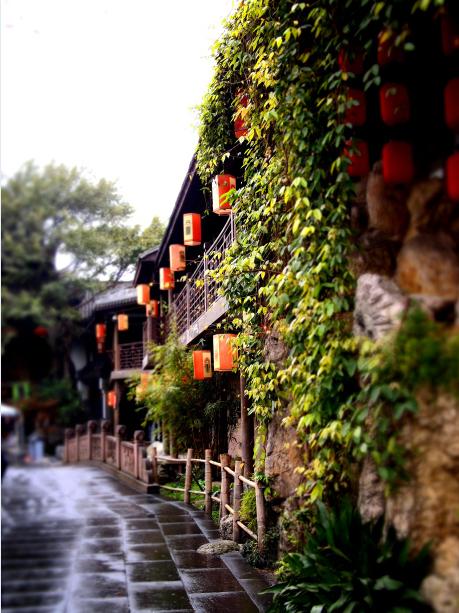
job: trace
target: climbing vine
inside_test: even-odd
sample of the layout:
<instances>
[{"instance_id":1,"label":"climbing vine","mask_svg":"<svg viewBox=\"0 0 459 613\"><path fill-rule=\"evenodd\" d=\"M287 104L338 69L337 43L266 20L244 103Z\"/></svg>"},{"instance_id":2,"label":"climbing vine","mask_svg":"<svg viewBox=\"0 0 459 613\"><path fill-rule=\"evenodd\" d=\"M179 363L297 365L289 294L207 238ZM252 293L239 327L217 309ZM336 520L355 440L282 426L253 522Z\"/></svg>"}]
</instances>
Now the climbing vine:
<instances>
[{"instance_id":1,"label":"climbing vine","mask_svg":"<svg viewBox=\"0 0 459 613\"><path fill-rule=\"evenodd\" d=\"M262 467L264 433L274 411L282 412L285 426L294 426L304 453L303 480L297 492L308 504L349 487L354 456L365 453L354 419L358 392L358 348L351 332L354 286L348 260L353 245L349 210L355 195L355 185L347 173L348 159L342 154L353 131L342 117L351 104L345 92L354 75L339 68L338 57L341 52L350 57L362 52L366 63L361 86L369 92L381 83L376 56L378 35L383 29L394 34L395 43L409 53L414 49L406 26L413 11L433 11L444 3L438 0L385 0L320 0L310 3L287 0L250 0L240 3L215 48L215 74L201 107L200 140L197 156L198 170L205 185L209 183L213 175L241 164L238 190L231 196L238 238L227 254L219 273L233 318L231 323L239 330L240 368L245 378L251 410L255 412L259 424L256 457ZM273 329L280 334L288 349L288 357L280 368L265 358L265 339ZM248 129L246 136L235 141L232 121L242 113ZM243 93L249 102L244 109L237 109Z\"/></svg>"}]
</instances>

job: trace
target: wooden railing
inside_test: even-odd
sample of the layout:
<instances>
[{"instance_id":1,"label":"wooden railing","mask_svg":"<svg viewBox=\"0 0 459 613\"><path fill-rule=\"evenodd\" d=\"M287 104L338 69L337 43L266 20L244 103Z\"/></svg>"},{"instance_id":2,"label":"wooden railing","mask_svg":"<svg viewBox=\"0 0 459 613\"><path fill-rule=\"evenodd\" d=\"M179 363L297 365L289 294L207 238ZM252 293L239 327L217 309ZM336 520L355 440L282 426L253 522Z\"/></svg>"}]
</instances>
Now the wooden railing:
<instances>
[{"instance_id":1,"label":"wooden railing","mask_svg":"<svg viewBox=\"0 0 459 613\"><path fill-rule=\"evenodd\" d=\"M183 492L185 503L190 504L192 495L204 497L204 509L206 514L211 515L214 502L218 504L220 519L230 514L232 515L232 536L234 541L239 542L241 538L241 530L248 534L257 543L259 551L263 551L266 529L266 515L263 488L260 483L250 480L242 475L243 463L237 459L234 464L234 469L231 468L231 456L227 454L220 455L220 462L212 460L212 454L210 449L205 450L205 459L193 458L193 449L188 449L186 458L181 459L158 455L153 447L151 459L153 476L157 478L159 464L185 464L185 488L160 485L164 490ZM242 493L244 487L254 488L256 500L257 534L240 521L240 509ZM204 491L192 489L192 464L204 464ZM220 473L220 496L214 495L212 491L212 471L214 466ZM231 496L231 481L233 486L233 491Z\"/></svg>"},{"instance_id":2,"label":"wooden railing","mask_svg":"<svg viewBox=\"0 0 459 613\"><path fill-rule=\"evenodd\" d=\"M89 421L86 426L78 425L74 429L67 429L65 433L64 462L69 463L94 460L108 464L139 481L148 484L153 484L153 474L150 461L147 457L143 430L135 431L133 442L123 440L126 430L125 426L117 426L114 435L109 434L112 425L107 421L102 421L99 433L97 421Z\"/></svg>"},{"instance_id":3,"label":"wooden railing","mask_svg":"<svg viewBox=\"0 0 459 613\"><path fill-rule=\"evenodd\" d=\"M205 251L202 259L191 276L187 280L183 289L176 297L174 301L174 309L178 333L182 334L216 303L220 297L218 291L218 283L210 272L219 268L225 253L235 240L234 216L231 215L211 247Z\"/></svg>"}]
</instances>

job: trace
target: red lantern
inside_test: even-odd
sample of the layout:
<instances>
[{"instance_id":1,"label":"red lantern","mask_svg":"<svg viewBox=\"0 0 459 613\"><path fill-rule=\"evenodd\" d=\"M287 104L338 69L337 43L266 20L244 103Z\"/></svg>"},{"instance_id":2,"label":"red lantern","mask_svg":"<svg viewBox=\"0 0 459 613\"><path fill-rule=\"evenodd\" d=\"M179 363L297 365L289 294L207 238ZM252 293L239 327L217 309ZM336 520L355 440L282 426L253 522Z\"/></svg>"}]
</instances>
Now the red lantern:
<instances>
[{"instance_id":1,"label":"red lantern","mask_svg":"<svg viewBox=\"0 0 459 613\"><path fill-rule=\"evenodd\" d=\"M117 319L117 326L119 331L124 331L128 330L129 326L129 320L128 315L124 314L118 314Z\"/></svg>"},{"instance_id":2,"label":"red lantern","mask_svg":"<svg viewBox=\"0 0 459 613\"><path fill-rule=\"evenodd\" d=\"M39 337L46 338L48 335L48 329L43 326L39 325L34 328L33 333L34 335Z\"/></svg>"},{"instance_id":3,"label":"red lantern","mask_svg":"<svg viewBox=\"0 0 459 613\"><path fill-rule=\"evenodd\" d=\"M448 81L444 91L444 112L446 125L452 130L459 131L459 78L455 78Z\"/></svg>"},{"instance_id":4,"label":"red lantern","mask_svg":"<svg viewBox=\"0 0 459 613\"><path fill-rule=\"evenodd\" d=\"M211 356L211 352L203 350L193 351L193 361L194 379L201 380L212 377Z\"/></svg>"},{"instance_id":5,"label":"red lantern","mask_svg":"<svg viewBox=\"0 0 459 613\"><path fill-rule=\"evenodd\" d=\"M446 166L446 181L447 193L450 199L454 201L459 201L459 152L456 152L447 159Z\"/></svg>"},{"instance_id":6,"label":"red lantern","mask_svg":"<svg viewBox=\"0 0 459 613\"><path fill-rule=\"evenodd\" d=\"M247 125L245 121L246 109L249 103L249 98L244 94L238 94L238 107L234 123L234 133L236 138L238 139L247 135L248 131Z\"/></svg>"},{"instance_id":7,"label":"red lantern","mask_svg":"<svg viewBox=\"0 0 459 613\"><path fill-rule=\"evenodd\" d=\"M159 316L159 301L157 300L151 300L149 304L146 305L146 316L149 317L158 318Z\"/></svg>"},{"instance_id":8,"label":"red lantern","mask_svg":"<svg viewBox=\"0 0 459 613\"><path fill-rule=\"evenodd\" d=\"M104 324L96 324L96 338L99 342L99 340L104 340L106 336L106 325Z\"/></svg>"},{"instance_id":9,"label":"red lantern","mask_svg":"<svg viewBox=\"0 0 459 613\"><path fill-rule=\"evenodd\" d=\"M232 371L235 365L237 356L237 352L232 342L236 335L232 334L219 334L213 336L213 346L214 366L214 370L219 372Z\"/></svg>"},{"instance_id":10,"label":"red lantern","mask_svg":"<svg viewBox=\"0 0 459 613\"><path fill-rule=\"evenodd\" d=\"M345 150L343 155L351 161L347 168L347 171L351 177L361 177L367 175L369 172L369 159L368 144L364 141L347 141Z\"/></svg>"},{"instance_id":11,"label":"red lantern","mask_svg":"<svg viewBox=\"0 0 459 613\"><path fill-rule=\"evenodd\" d=\"M348 91L348 101L353 101L359 104L354 104L346 109L344 121L354 126L361 126L365 124L366 120L366 98L363 91L351 88Z\"/></svg>"},{"instance_id":12,"label":"red lantern","mask_svg":"<svg viewBox=\"0 0 459 613\"><path fill-rule=\"evenodd\" d=\"M381 115L383 122L390 126L408 122L410 119L410 104L408 92L406 85L394 83L387 83L380 88L379 94Z\"/></svg>"},{"instance_id":13,"label":"red lantern","mask_svg":"<svg viewBox=\"0 0 459 613\"><path fill-rule=\"evenodd\" d=\"M174 275L170 268L160 268L160 290L170 290L174 288L175 284Z\"/></svg>"},{"instance_id":14,"label":"red lantern","mask_svg":"<svg viewBox=\"0 0 459 613\"><path fill-rule=\"evenodd\" d=\"M150 373L141 373L140 376L140 387L141 387L143 391L148 387L150 380Z\"/></svg>"},{"instance_id":15,"label":"red lantern","mask_svg":"<svg viewBox=\"0 0 459 613\"><path fill-rule=\"evenodd\" d=\"M141 284L136 286L137 292L137 303L140 305L145 305L149 303L150 299L150 289L149 285L145 284Z\"/></svg>"},{"instance_id":16,"label":"red lantern","mask_svg":"<svg viewBox=\"0 0 459 613\"><path fill-rule=\"evenodd\" d=\"M452 55L455 51L459 50L459 24L451 17L447 15L443 15L441 19L441 31L442 47L444 55Z\"/></svg>"},{"instance_id":17,"label":"red lantern","mask_svg":"<svg viewBox=\"0 0 459 613\"><path fill-rule=\"evenodd\" d=\"M361 52L353 53L349 54L349 52L341 49L338 55L338 63L340 68L342 72L347 73L352 73L356 75L362 74L364 70L364 57Z\"/></svg>"},{"instance_id":18,"label":"red lantern","mask_svg":"<svg viewBox=\"0 0 459 613\"><path fill-rule=\"evenodd\" d=\"M412 144L400 141L392 141L384 145L382 152L382 165L384 181L389 184L399 184L411 182L414 176L414 167L412 149Z\"/></svg>"},{"instance_id":19,"label":"red lantern","mask_svg":"<svg viewBox=\"0 0 459 613\"><path fill-rule=\"evenodd\" d=\"M201 244L201 215L197 213L188 213L183 215L184 235L184 246L196 246Z\"/></svg>"},{"instance_id":20,"label":"red lantern","mask_svg":"<svg viewBox=\"0 0 459 613\"><path fill-rule=\"evenodd\" d=\"M377 61L380 66L384 66L393 63L402 63L405 58L405 54L402 48L396 45L395 41L397 37L396 33L390 30L383 30L379 35L378 40Z\"/></svg>"},{"instance_id":21,"label":"red lantern","mask_svg":"<svg viewBox=\"0 0 459 613\"><path fill-rule=\"evenodd\" d=\"M117 400L117 395L115 390L112 390L107 393L107 403L108 407L110 407L114 409L116 408Z\"/></svg>"},{"instance_id":22,"label":"red lantern","mask_svg":"<svg viewBox=\"0 0 459 613\"><path fill-rule=\"evenodd\" d=\"M226 215L231 213L231 206L228 200L228 192L231 190L236 188L236 178L231 175L218 175L213 178L212 188L213 212L219 215Z\"/></svg>"},{"instance_id":23,"label":"red lantern","mask_svg":"<svg viewBox=\"0 0 459 613\"><path fill-rule=\"evenodd\" d=\"M169 246L170 263L170 267L171 271L183 271L186 269L185 248L183 245L174 244Z\"/></svg>"}]
</instances>

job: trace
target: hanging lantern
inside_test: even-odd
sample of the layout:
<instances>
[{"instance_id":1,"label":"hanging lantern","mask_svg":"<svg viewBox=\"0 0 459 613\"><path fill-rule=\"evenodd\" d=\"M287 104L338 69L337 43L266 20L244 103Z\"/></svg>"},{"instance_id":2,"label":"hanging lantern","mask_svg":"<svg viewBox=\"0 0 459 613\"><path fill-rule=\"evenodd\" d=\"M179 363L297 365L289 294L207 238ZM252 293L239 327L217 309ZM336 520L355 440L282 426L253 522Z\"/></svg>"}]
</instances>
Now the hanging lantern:
<instances>
[{"instance_id":1,"label":"hanging lantern","mask_svg":"<svg viewBox=\"0 0 459 613\"><path fill-rule=\"evenodd\" d=\"M237 335L231 334L219 334L213 336L213 346L214 370L219 372L232 371L236 362L237 353L235 348L232 343L232 339Z\"/></svg>"},{"instance_id":2,"label":"hanging lantern","mask_svg":"<svg viewBox=\"0 0 459 613\"><path fill-rule=\"evenodd\" d=\"M367 175L369 172L369 159L368 144L364 141L347 141L345 150L343 155L351 161L347 168L348 174L352 177L361 177Z\"/></svg>"},{"instance_id":3,"label":"hanging lantern","mask_svg":"<svg viewBox=\"0 0 459 613\"><path fill-rule=\"evenodd\" d=\"M198 350L192 352L193 356L193 361L194 379L199 380L207 379L212 377L211 356L211 352L204 350Z\"/></svg>"},{"instance_id":4,"label":"hanging lantern","mask_svg":"<svg viewBox=\"0 0 459 613\"><path fill-rule=\"evenodd\" d=\"M410 104L408 92L406 85L394 83L387 83L380 88L379 94L381 118L386 125L393 126L410 121Z\"/></svg>"},{"instance_id":5,"label":"hanging lantern","mask_svg":"<svg viewBox=\"0 0 459 613\"><path fill-rule=\"evenodd\" d=\"M365 124L367 111L366 110L366 98L363 91L356 89L350 88L347 95L348 101L354 101L358 104L354 104L346 109L344 120L345 123L349 123L353 126L361 126Z\"/></svg>"},{"instance_id":6,"label":"hanging lantern","mask_svg":"<svg viewBox=\"0 0 459 613\"><path fill-rule=\"evenodd\" d=\"M33 333L34 335L42 338L46 338L48 335L48 331L46 327L39 325L34 328Z\"/></svg>"},{"instance_id":7,"label":"hanging lantern","mask_svg":"<svg viewBox=\"0 0 459 613\"><path fill-rule=\"evenodd\" d=\"M129 320L128 315L124 314L118 314L117 317L117 325L118 331L125 331L129 329Z\"/></svg>"},{"instance_id":8,"label":"hanging lantern","mask_svg":"<svg viewBox=\"0 0 459 613\"><path fill-rule=\"evenodd\" d=\"M338 55L338 63L341 71L345 73L352 73L356 75L362 74L364 70L364 55L360 52L350 53L341 48Z\"/></svg>"},{"instance_id":9,"label":"hanging lantern","mask_svg":"<svg viewBox=\"0 0 459 613\"><path fill-rule=\"evenodd\" d=\"M106 335L106 325L104 324L96 324L96 328L95 326L96 332L96 339L98 340L105 339Z\"/></svg>"},{"instance_id":10,"label":"hanging lantern","mask_svg":"<svg viewBox=\"0 0 459 613\"><path fill-rule=\"evenodd\" d=\"M150 373L142 372L140 375L140 387L141 387L143 391L145 391L149 384L150 378Z\"/></svg>"},{"instance_id":11,"label":"hanging lantern","mask_svg":"<svg viewBox=\"0 0 459 613\"><path fill-rule=\"evenodd\" d=\"M175 284L174 275L170 268L160 268L160 290L170 290L174 288Z\"/></svg>"},{"instance_id":12,"label":"hanging lantern","mask_svg":"<svg viewBox=\"0 0 459 613\"><path fill-rule=\"evenodd\" d=\"M444 91L444 108L445 122L448 127L455 132L459 132L459 78L455 78L448 81Z\"/></svg>"},{"instance_id":13,"label":"hanging lantern","mask_svg":"<svg viewBox=\"0 0 459 613\"><path fill-rule=\"evenodd\" d=\"M411 182L414 176L414 167L412 149L412 144L401 141L392 141L384 145L382 152L382 165L384 182L390 184L399 184Z\"/></svg>"},{"instance_id":14,"label":"hanging lantern","mask_svg":"<svg viewBox=\"0 0 459 613\"><path fill-rule=\"evenodd\" d=\"M247 95L243 94L238 94L238 106L236 116L234 122L234 133L236 138L238 139L247 135L248 131L247 125L245 121L245 117L247 113L246 108L248 107L249 101Z\"/></svg>"},{"instance_id":15,"label":"hanging lantern","mask_svg":"<svg viewBox=\"0 0 459 613\"><path fill-rule=\"evenodd\" d=\"M219 215L226 215L231 213L231 205L228 200L228 192L231 190L236 188L236 178L231 175L218 175L214 177L212 184L212 190L213 212Z\"/></svg>"},{"instance_id":16,"label":"hanging lantern","mask_svg":"<svg viewBox=\"0 0 459 613\"><path fill-rule=\"evenodd\" d=\"M402 63L406 57L402 47L396 45L397 34L391 30L383 30L379 35L378 40L377 61L380 66L384 66L393 63Z\"/></svg>"},{"instance_id":17,"label":"hanging lantern","mask_svg":"<svg viewBox=\"0 0 459 613\"><path fill-rule=\"evenodd\" d=\"M145 284L141 284L136 286L137 294L137 304L141 305L145 305L149 303L150 299L150 289L149 285Z\"/></svg>"},{"instance_id":18,"label":"hanging lantern","mask_svg":"<svg viewBox=\"0 0 459 613\"><path fill-rule=\"evenodd\" d=\"M446 166L446 183L447 193L450 199L456 202L459 202L459 152L456 152L447 159Z\"/></svg>"},{"instance_id":19,"label":"hanging lantern","mask_svg":"<svg viewBox=\"0 0 459 613\"><path fill-rule=\"evenodd\" d=\"M183 245L175 244L169 246L170 263L170 267L171 271L183 271L186 269L185 248Z\"/></svg>"},{"instance_id":20,"label":"hanging lantern","mask_svg":"<svg viewBox=\"0 0 459 613\"><path fill-rule=\"evenodd\" d=\"M201 244L201 215L197 213L188 213L183 215L184 237L184 246L196 246Z\"/></svg>"},{"instance_id":21,"label":"hanging lantern","mask_svg":"<svg viewBox=\"0 0 459 613\"><path fill-rule=\"evenodd\" d=\"M157 300L151 300L149 304L146 305L146 316L149 317L158 318L159 316L159 301Z\"/></svg>"},{"instance_id":22,"label":"hanging lantern","mask_svg":"<svg viewBox=\"0 0 459 613\"><path fill-rule=\"evenodd\" d=\"M117 395L115 390L111 390L107 392L107 403L108 407L110 407L114 409L116 408L117 400Z\"/></svg>"},{"instance_id":23,"label":"hanging lantern","mask_svg":"<svg viewBox=\"0 0 459 613\"><path fill-rule=\"evenodd\" d=\"M103 353L105 349L105 338L102 339L98 340L97 341L97 349L98 353Z\"/></svg>"},{"instance_id":24,"label":"hanging lantern","mask_svg":"<svg viewBox=\"0 0 459 613\"><path fill-rule=\"evenodd\" d=\"M441 28L442 50L445 55L452 55L455 51L459 50L459 23L452 18L451 16L447 15L443 15L441 19Z\"/></svg>"}]
</instances>

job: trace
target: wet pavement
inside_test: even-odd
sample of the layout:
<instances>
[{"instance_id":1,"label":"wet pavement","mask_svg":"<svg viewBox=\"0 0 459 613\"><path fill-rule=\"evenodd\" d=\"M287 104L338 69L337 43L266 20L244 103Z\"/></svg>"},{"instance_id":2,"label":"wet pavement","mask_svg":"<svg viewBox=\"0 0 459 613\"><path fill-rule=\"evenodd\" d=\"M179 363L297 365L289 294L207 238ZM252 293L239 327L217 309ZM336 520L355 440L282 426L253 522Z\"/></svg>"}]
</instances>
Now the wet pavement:
<instances>
[{"instance_id":1,"label":"wet pavement","mask_svg":"<svg viewBox=\"0 0 459 613\"><path fill-rule=\"evenodd\" d=\"M219 536L215 524L201 512L181 503L168 501L156 495L138 494L97 467L77 466L9 468L2 483L2 613L95 613L102 612L119 613L143 611L181 611L248 613L267 610L268 598L258 593L267 586L261 576L247 564L237 551L218 557L209 557L196 553L197 547Z\"/></svg>"}]
</instances>

